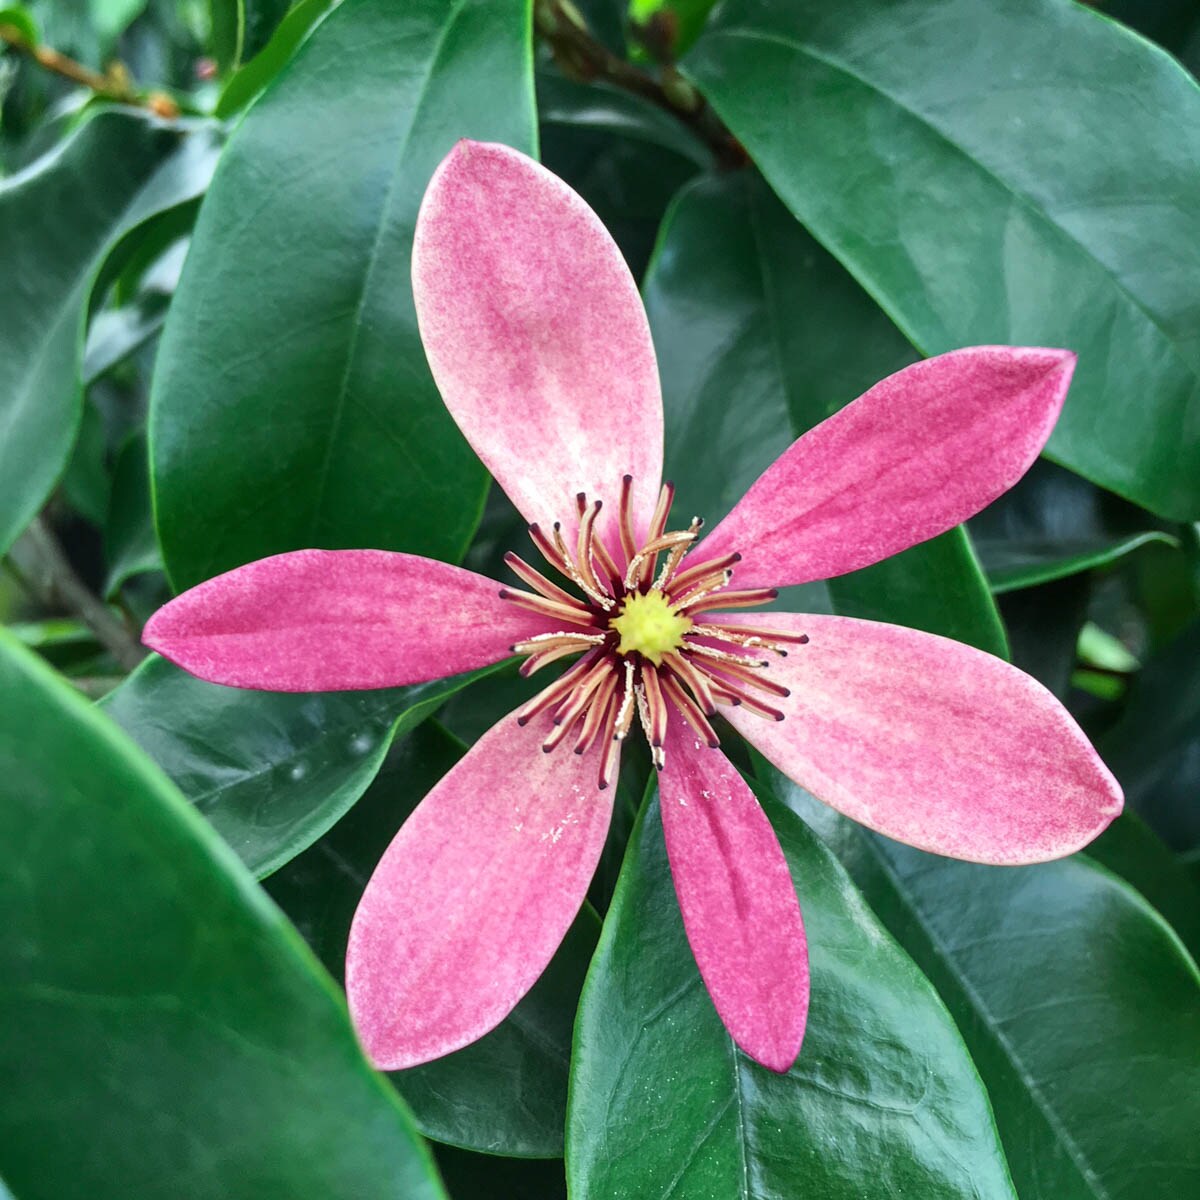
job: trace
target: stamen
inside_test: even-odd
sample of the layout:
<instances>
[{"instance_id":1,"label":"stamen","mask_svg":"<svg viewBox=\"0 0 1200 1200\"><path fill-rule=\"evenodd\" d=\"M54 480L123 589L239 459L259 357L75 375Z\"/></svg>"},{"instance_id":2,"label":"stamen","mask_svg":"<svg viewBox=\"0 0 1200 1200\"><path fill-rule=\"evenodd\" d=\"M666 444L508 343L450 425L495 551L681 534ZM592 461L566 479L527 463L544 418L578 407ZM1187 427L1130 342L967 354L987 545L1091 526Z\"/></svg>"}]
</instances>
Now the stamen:
<instances>
[{"instance_id":1,"label":"stamen","mask_svg":"<svg viewBox=\"0 0 1200 1200\"><path fill-rule=\"evenodd\" d=\"M612 663L610 659L600 659L595 665L577 684L575 688L564 700L555 713L553 719L555 725L560 725L568 730L581 714L589 699L607 675L611 673Z\"/></svg>"},{"instance_id":2,"label":"stamen","mask_svg":"<svg viewBox=\"0 0 1200 1200\"><path fill-rule=\"evenodd\" d=\"M608 638L605 634L594 635L561 633L540 634L516 644L511 648L514 653L530 655L518 670L521 676L528 677L545 666L564 657L583 651L590 645L602 645Z\"/></svg>"},{"instance_id":3,"label":"stamen","mask_svg":"<svg viewBox=\"0 0 1200 1200\"><path fill-rule=\"evenodd\" d=\"M662 770L665 763L665 754L660 743L654 742L653 725L648 702L644 686L639 685L635 689L638 716L651 753L652 762L656 770Z\"/></svg>"},{"instance_id":4,"label":"stamen","mask_svg":"<svg viewBox=\"0 0 1200 1200\"><path fill-rule=\"evenodd\" d=\"M644 663L642 669L642 680L650 732L649 740L652 748L661 747L666 738L668 713L661 689L660 677L656 669L650 663Z\"/></svg>"},{"instance_id":5,"label":"stamen","mask_svg":"<svg viewBox=\"0 0 1200 1200\"><path fill-rule=\"evenodd\" d=\"M672 549L660 572L659 576L653 585L653 590L662 590L667 582L673 575L683 558L691 547L691 542L679 544ZM687 531L695 537L703 526L704 522L699 516L694 516Z\"/></svg>"},{"instance_id":6,"label":"stamen","mask_svg":"<svg viewBox=\"0 0 1200 1200\"><path fill-rule=\"evenodd\" d=\"M626 659L623 697L616 718L614 736L617 740L622 740L627 736L632 723L635 699L634 688L634 665L631 660Z\"/></svg>"},{"instance_id":7,"label":"stamen","mask_svg":"<svg viewBox=\"0 0 1200 1200\"><path fill-rule=\"evenodd\" d=\"M589 507L586 503L586 496L581 492L578 498L585 504L585 510L581 517L577 547L577 562L579 571L585 582L585 590L600 602L606 610L611 609L614 602L595 574L592 563L594 548L594 525L603 503L598 499Z\"/></svg>"},{"instance_id":8,"label":"stamen","mask_svg":"<svg viewBox=\"0 0 1200 1200\"><path fill-rule=\"evenodd\" d=\"M615 670L608 673L598 689L582 725L580 735L574 748L575 754L581 755L587 752L595 742L608 717L610 708L615 708L614 696L617 688L619 676Z\"/></svg>"},{"instance_id":9,"label":"stamen","mask_svg":"<svg viewBox=\"0 0 1200 1200\"><path fill-rule=\"evenodd\" d=\"M579 588L605 610L611 609L613 602L611 598L601 593L584 578L580 568L574 561L565 543L560 522L555 522L553 526L553 535L554 547L564 564L564 571Z\"/></svg>"},{"instance_id":10,"label":"stamen","mask_svg":"<svg viewBox=\"0 0 1200 1200\"><path fill-rule=\"evenodd\" d=\"M742 684L728 678L724 678L712 673L710 677L716 686L714 693L721 702L734 704L758 715L778 721L785 720L785 715L781 710L767 705L757 698Z\"/></svg>"},{"instance_id":11,"label":"stamen","mask_svg":"<svg viewBox=\"0 0 1200 1200\"><path fill-rule=\"evenodd\" d=\"M735 662L728 658L721 661L718 668L720 672L742 680L765 692L782 698L790 696L790 689L767 678L761 672L761 668L757 670L750 666ZM701 670L707 669L702 665ZM763 662L762 667L767 666Z\"/></svg>"},{"instance_id":12,"label":"stamen","mask_svg":"<svg viewBox=\"0 0 1200 1200\"><path fill-rule=\"evenodd\" d=\"M499 593L500 598L528 610L553 619L591 628L594 620L592 612L577 602L567 603L506 588L502 588Z\"/></svg>"},{"instance_id":13,"label":"stamen","mask_svg":"<svg viewBox=\"0 0 1200 1200\"><path fill-rule=\"evenodd\" d=\"M618 532L623 553L627 564L632 560L636 552L636 536L632 523L631 496L633 479L631 474L625 474L622 479L619 508Z\"/></svg>"},{"instance_id":14,"label":"stamen","mask_svg":"<svg viewBox=\"0 0 1200 1200\"><path fill-rule=\"evenodd\" d=\"M681 649L694 655L698 655L719 662L729 662L752 667L769 667L769 660L765 659L751 658L739 654L735 654L689 640L685 640L685 644Z\"/></svg>"},{"instance_id":15,"label":"stamen","mask_svg":"<svg viewBox=\"0 0 1200 1200\"><path fill-rule=\"evenodd\" d=\"M676 653L664 654L664 662L692 692L700 708L709 716L716 713L716 702L706 675L681 655Z\"/></svg>"},{"instance_id":16,"label":"stamen","mask_svg":"<svg viewBox=\"0 0 1200 1200\"><path fill-rule=\"evenodd\" d=\"M510 550L504 555L504 563L530 587L547 599L556 600L577 606L578 602L572 595L556 585Z\"/></svg>"},{"instance_id":17,"label":"stamen","mask_svg":"<svg viewBox=\"0 0 1200 1200\"><path fill-rule=\"evenodd\" d=\"M664 549L668 549L678 544L691 542L697 536L690 531L680 531L675 533L658 536L639 551L630 562L626 571L625 586L630 589L636 586L641 575L640 582L644 582L648 575L644 565L648 565L652 574L654 561L657 553Z\"/></svg>"},{"instance_id":18,"label":"stamen","mask_svg":"<svg viewBox=\"0 0 1200 1200\"><path fill-rule=\"evenodd\" d=\"M671 589L672 595L679 595L683 593L696 581L708 575L733 568L741 560L742 556L736 552L691 567L681 572L673 579Z\"/></svg>"},{"instance_id":19,"label":"stamen","mask_svg":"<svg viewBox=\"0 0 1200 1200\"><path fill-rule=\"evenodd\" d=\"M525 704L516 714L518 725L524 726L529 720L560 700L575 687L588 670L593 668L600 657L600 651L592 651L570 667L555 681Z\"/></svg>"},{"instance_id":20,"label":"stamen","mask_svg":"<svg viewBox=\"0 0 1200 1200\"><path fill-rule=\"evenodd\" d=\"M722 570L700 578L691 589L681 596L673 590L673 604L680 608L693 605L705 596L727 586L733 577L733 569L726 568Z\"/></svg>"},{"instance_id":21,"label":"stamen","mask_svg":"<svg viewBox=\"0 0 1200 1200\"><path fill-rule=\"evenodd\" d=\"M690 614L718 609L750 607L764 604L778 598L778 590L773 588L725 591L702 598L698 602L686 601L679 606L681 610Z\"/></svg>"},{"instance_id":22,"label":"stamen","mask_svg":"<svg viewBox=\"0 0 1200 1200\"><path fill-rule=\"evenodd\" d=\"M566 561L559 553L551 540L536 522L528 527L529 536L545 560L563 575L570 577L571 573Z\"/></svg>"},{"instance_id":23,"label":"stamen","mask_svg":"<svg viewBox=\"0 0 1200 1200\"><path fill-rule=\"evenodd\" d=\"M759 639L765 644L772 642L803 645L808 644L810 640L809 635L790 633L782 630L760 627L727 624L719 621L702 626L694 626L692 633L700 633L730 641L736 641L743 637L748 639L744 644L754 644L753 639Z\"/></svg>"},{"instance_id":24,"label":"stamen","mask_svg":"<svg viewBox=\"0 0 1200 1200\"><path fill-rule=\"evenodd\" d=\"M641 551L644 562L638 580L640 586L645 587L653 577L657 551L667 546L651 548L663 537L675 491L674 484L669 481L663 483L655 510L647 534L647 543ZM629 580L632 569L631 563L626 573L627 586L632 586ZM686 540L695 539L694 534Z\"/></svg>"},{"instance_id":25,"label":"stamen","mask_svg":"<svg viewBox=\"0 0 1200 1200\"><path fill-rule=\"evenodd\" d=\"M696 733L705 740L710 748L717 748L720 743L714 730L696 703L685 691L676 678L669 674L663 674L662 679L663 690Z\"/></svg>"},{"instance_id":26,"label":"stamen","mask_svg":"<svg viewBox=\"0 0 1200 1200\"><path fill-rule=\"evenodd\" d=\"M603 752L598 774L598 787L602 790L607 788L619 770L622 739L616 735L618 720L619 705L615 693L610 701L602 735Z\"/></svg>"}]
</instances>

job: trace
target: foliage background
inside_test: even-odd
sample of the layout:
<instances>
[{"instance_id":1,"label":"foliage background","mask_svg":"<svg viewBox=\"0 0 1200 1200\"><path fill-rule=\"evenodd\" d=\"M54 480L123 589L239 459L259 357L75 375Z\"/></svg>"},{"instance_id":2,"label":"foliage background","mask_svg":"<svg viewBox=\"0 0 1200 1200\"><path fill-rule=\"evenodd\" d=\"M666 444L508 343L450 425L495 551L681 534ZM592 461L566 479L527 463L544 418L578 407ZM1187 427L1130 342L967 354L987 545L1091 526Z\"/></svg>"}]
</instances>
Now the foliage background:
<instances>
[{"instance_id":1,"label":"foliage background","mask_svg":"<svg viewBox=\"0 0 1200 1200\"><path fill-rule=\"evenodd\" d=\"M18 1200L82 1197L487 1197L914 1196L1101 1200L1200 1193L1200 803L1200 11L1184 0L855 0L834 6L801 0L590 0L577 11L558 0L37 0L0 12L0 450L0 1021L0 1177ZM503 141L540 156L600 212L642 284L664 378L669 462L683 508L715 521L780 449L884 375L921 355L986 341L1065 345L1081 353L1076 383L1046 455L1014 491L962 528L864 572L804 588L786 606L907 623L1005 654L1065 699L1125 786L1129 809L1086 854L1023 870L962 865L898 846L842 821L747 753L740 760L777 827L801 894L813 949L814 1005L802 1059L786 1078L771 1077L734 1051L713 1013L683 940L643 756L627 756L611 840L589 901L547 974L500 1030L448 1059L385 1079L360 1058L337 985L349 918L371 868L403 817L471 741L526 694L512 669L392 691L303 697L234 692L199 683L137 648L139 624L173 592L255 557L304 546L373 546L431 554L497 575L523 529L442 410L420 347L407 279L413 219L431 170L460 135Z\"/></svg>"}]
</instances>

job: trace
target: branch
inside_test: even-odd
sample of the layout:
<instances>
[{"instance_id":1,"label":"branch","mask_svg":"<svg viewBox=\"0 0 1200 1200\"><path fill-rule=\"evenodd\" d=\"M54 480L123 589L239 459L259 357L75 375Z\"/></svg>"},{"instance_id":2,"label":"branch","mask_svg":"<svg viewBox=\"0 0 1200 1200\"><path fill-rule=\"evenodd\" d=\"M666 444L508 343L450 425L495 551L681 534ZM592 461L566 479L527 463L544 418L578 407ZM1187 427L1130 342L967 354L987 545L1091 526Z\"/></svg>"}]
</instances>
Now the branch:
<instances>
[{"instance_id":1,"label":"branch","mask_svg":"<svg viewBox=\"0 0 1200 1200\"><path fill-rule=\"evenodd\" d=\"M682 121L707 145L720 166L729 169L745 166L749 160L746 151L697 90L670 65L664 66L658 77L615 55L592 35L583 17L569 0L536 0L534 11L535 28L550 48L556 62L568 77L583 82L603 81L642 97Z\"/></svg>"},{"instance_id":2,"label":"branch","mask_svg":"<svg viewBox=\"0 0 1200 1200\"><path fill-rule=\"evenodd\" d=\"M145 108L158 116L169 119L180 116L180 108L174 99L160 91L152 91L143 96L134 86L125 67L115 63L107 73L100 73L49 47L31 43L17 26L0 22L0 40L49 71L93 91L99 96L117 102Z\"/></svg>"},{"instance_id":3,"label":"branch","mask_svg":"<svg viewBox=\"0 0 1200 1200\"><path fill-rule=\"evenodd\" d=\"M131 670L139 664L147 653L127 626L88 588L70 563L60 543L43 516L37 516L26 531L25 540L36 557L40 580L27 580L27 586L40 593L44 601L61 603L78 616L92 631L99 641L123 669Z\"/></svg>"}]
</instances>

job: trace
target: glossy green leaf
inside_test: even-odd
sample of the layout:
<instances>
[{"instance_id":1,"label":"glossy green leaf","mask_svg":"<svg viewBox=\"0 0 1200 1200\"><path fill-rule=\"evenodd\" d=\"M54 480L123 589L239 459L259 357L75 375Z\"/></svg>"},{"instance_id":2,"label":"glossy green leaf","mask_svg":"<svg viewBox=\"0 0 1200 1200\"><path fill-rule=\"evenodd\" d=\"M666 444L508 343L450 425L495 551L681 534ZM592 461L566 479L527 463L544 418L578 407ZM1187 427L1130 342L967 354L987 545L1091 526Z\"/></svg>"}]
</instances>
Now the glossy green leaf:
<instances>
[{"instance_id":1,"label":"glossy green leaf","mask_svg":"<svg viewBox=\"0 0 1200 1200\"><path fill-rule=\"evenodd\" d=\"M959 1024L989 1093L1020 1200L1139 1200L1147 1196L1190 1196L1200 1180L1200 973L1173 931L1136 891L1083 855L1027 868L987 867L926 854L880 837L838 815L762 763L761 772L835 849L875 911L934 983Z\"/></svg>"},{"instance_id":2,"label":"glossy green leaf","mask_svg":"<svg viewBox=\"0 0 1200 1200\"><path fill-rule=\"evenodd\" d=\"M1078 639L1085 622L1090 596L1089 582L1086 575L1076 575L999 596L1000 607L1009 637L1012 662L1021 670L1037 679L1061 700L1066 699L1077 660Z\"/></svg>"},{"instance_id":3,"label":"glossy green leaf","mask_svg":"<svg viewBox=\"0 0 1200 1200\"><path fill-rule=\"evenodd\" d=\"M353 805L376 775L393 739L431 715L450 696L488 670L401 688L337 693L270 693L227 688L199 680L154 655L102 702L106 713L159 765L256 875L263 877L311 845Z\"/></svg>"},{"instance_id":4,"label":"glossy green leaf","mask_svg":"<svg viewBox=\"0 0 1200 1200\"><path fill-rule=\"evenodd\" d=\"M974 343L1065 345L1081 354L1072 392L1048 449L1060 463L1166 517L1200 517L1200 439L1194 436L1200 402L1200 346L1195 280L1200 273L1200 89L1171 57L1081 5L1051 0L943 0L935 6L887 0L744 0L716 12L686 63L688 75L699 85L796 216L838 257L924 352L931 354Z\"/></svg>"},{"instance_id":5,"label":"glossy green leaf","mask_svg":"<svg viewBox=\"0 0 1200 1200\"><path fill-rule=\"evenodd\" d=\"M711 526L728 512L753 481L798 436L916 357L915 351L849 275L809 237L756 175L745 172L697 181L683 191L666 218L644 290L663 375L668 476L677 484L680 511L701 513ZM954 637L1001 655L1007 653L1003 630L963 530L954 530L890 560L827 584L834 610L850 615L886 620Z\"/></svg>"},{"instance_id":6,"label":"glossy green leaf","mask_svg":"<svg viewBox=\"0 0 1200 1200\"><path fill-rule=\"evenodd\" d=\"M214 112L218 118L227 119L243 109L277 76L315 25L333 5L336 0L300 0L280 23L265 46L233 75L223 89Z\"/></svg>"},{"instance_id":7,"label":"glossy green leaf","mask_svg":"<svg viewBox=\"0 0 1200 1200\"><path fill-rule=\"evenodd\" d=\"M660 223L676 191L708 161L709 155L676 120L638 99L598 86L583 87L542 72L537 80L543 163L578 192L598 214L620 248L636 279L641 277L650 258Z\"/></svg>"},{"instance_id":8,"label":"glossy green leaf","mask_svg":"<svg viewBox=\"0 0 1200 1200\"><path fill-rule=\"evenodd\" d=\"M1177 539L1153 526L1149 518L1131 505L1046 460L1039 460L1019 483L970 522L972 538L992 590L999 593L1048 582L1072 574L1109 565L1142 546L1155 542L1177 546Z\"/></svg>"},{"instance_id":9,"label":"glossy green leaf","mask_svg":"<svg viewBox=\"0 0 1200 1200\"><path fill-rule=\"evenodd\" d=\"M435 1156L452 1200L568 1200L562 1159L542 1160L515 1159L477 1153L445 1145L434 1146Z\"/></svg>"},{"instance_id":10,"label":"glossy green leaf","mask_svg":"<svg viewBox=\"0 0 1200 1200\"><path fill-rule=\"evenodd\" d=\"M163 568L152 520L147 444L144 434L140 432L129 439L118 454L113 472L112 491L104 532L104 547L108 570L104 593L111 598L129 578Z\"/></svg>"},{"instance_id":11,"label":"glossy green leaf","mask_svg":"<svg viewBox=\"0 0 1200 1200\"><path fill-rule=\"evenodd\" d=\"M1120 719L1099 741L1101 751L1124 788L1127 802L1176 850L1183 851L1200 844L1200 715L1200 619L1162 651L1147 662L1134 684Z\"/></svg>"},{"instance_id":12,"label":"glossy green leaf","mask_svg":"<svg viewBox=\"0 0 1200 1200\"><path fill-rule=\"evenodd\" d=\"M20 1200L243 1200L293 1197L433 1199L443 1194L405 1109L362 1058L337 990L272 903L157 769L104 717L4 634L0 634L0 856L0 1025L15 1034L0 1041L0 1156L6 1181Z\"/></svg>"},{"instance_id":13,"label":"glossy green leaf","mask_svg":"<svg viewBox=\"0 0 1200 1200\"><path fill-rule=\"evenodd\" d=\"M522 0L409 0L403 5L347 0L324 20L236 129L205 201L160 347L152 401L150 434L157 523L168 572L179 587L271 553L307 547L400 549L452 560L463 554L483 503L486 475L439 399L418 336L409 278L411 239L419 202L435 167L460 137L503 141L532 152L535 142L527 4Z\"/></svg>"},{"instance_id":14,"label":"glossy green leaf","mask_svg":"<svg viewBox=\"0 0 1200 1200\"><path fill-rule=\"evenodd\" d=\"M808 1196L831 1200L878 1196L1015 1200L985 1092L950 1016L920 972L879 926L836 861L799 819L765 794L764 803L780 838L800 896L809 944L812 996L805 1040L797 1064L783 1077L759 1067L734 1048L707 995L686 941L663 844L657 798L649 801L631 839L622 875L585 985L576 1027L567 1138L568 1178L574 1200L620 1197L785 1200Z\"/></svg>"},{"instance_id":15,"label":"glossy green leaf","mask_svg":"<svg viewBox=\"0 0 1200 1200\"><path fill-rule=\"evenodd\" d=\"M420 1130L431 1138L480 1151L519 1156L561 1156L573 1018L584 976L600 929L595 913L585 906L545 973L508 1019L483 1039L438 1061L389 1076L411 1106ZM356 906L379 859L415 806L461 756L464 745L434 722L426 722L396 746L374 783L348 814L314 846L273 875L267 887L336 978L341 978L349 929Z\"/></svg>"},{"instance_id":16,"label":"glossy green leaf","mask_svg":"<svg viewBox=\"0 0 1200 1200\"><path fill-rule=\"evenodd\" d=\"M71 508L98 527L103 525L110 501L112 484L109 472L108 453L103 418L95 405L85 402L82 407L71 455L61 479L62 492Z\"/></svg>"},{"instance_id":17,"label":"glossy green leaf","mask_svg":"<svg viewBox=\"0 0 1200 1200\"><path fill-rule=\"evenodd\" d=\"M81 366L85 315L94 280L106 255L123 236L154 215L181 204L204 191L219 147L210 128L169 126L130 110L99 111L60 147L22 173L0 182L0 273L5 279L35 281L37 286L5 288L0 295L0 531L0 554L8 547L42 505L65 468L81 414Z\"/></svg>"},{"instance_id":18,"label":"glossy green leaf","mask_svg":"<svg viewBox=\"0 0 1200 1200\"><path fill-rule=\"evenodd\" d=\"M1200 957L1200 889L1182 864L1164 843L1135 812L1126 810L1088 849L1087 854L1134 886L1172 927L1194 958Z\"/></svg>"}]
</instances>

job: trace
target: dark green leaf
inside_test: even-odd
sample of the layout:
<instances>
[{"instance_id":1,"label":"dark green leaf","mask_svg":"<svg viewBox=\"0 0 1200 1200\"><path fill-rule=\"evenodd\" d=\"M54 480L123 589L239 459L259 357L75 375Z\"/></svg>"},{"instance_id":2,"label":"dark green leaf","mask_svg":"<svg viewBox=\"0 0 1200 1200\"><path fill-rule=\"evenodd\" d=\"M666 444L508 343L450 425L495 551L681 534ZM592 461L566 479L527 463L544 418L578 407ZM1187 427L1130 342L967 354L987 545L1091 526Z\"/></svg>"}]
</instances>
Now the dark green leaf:
<instances>
[{"instance_id":1,"label":"dark green leaf","mask_svg":"<svg viewBox=\"0 0 1200 1200\"><path fill-rule=\"evenodd\" d=\"M1155 541L1177 546L1176 538L1153 526L1149 518L1127 503L1046 460L1036 462L1024 479L970 522L971 535L993 592L998 593L1028 587L1112 563L1141 546Z\"/></svg>"},{"instance_id":2,"label":"dark green leaf","mask_svg":"<svg viewBox=\"0 0 1200 1200\"><path fill-rule=\"evenodd\" d=\"M581 984L600 929L595 913L585 906L546 972L509 1018L485 1038L441 1060L390 1076L412 1108L420 1130L432 1138L477 1150L519 1156L561 1156L572 1026ZM376 863L414 807L463 753L463 745L433 722L427 722L398 744L370 789L348 814L318 842L272 877L267 887L335 976L341 978L351 919Z\"/></svg>"},{"instance_id":3,"label":"dark green leaf","mask_svg":"<svg viewBox=\"0 0 1200 1200\"><path fill-rule=\"evenodd\" d=\"M1180 852L1200 844L1200 683L1200 621L1196 622L1170 645L1149 661L1137 677L1120 721L1102 737L1099 748L1125 790L1128 805L1140 813L1168 844Z\"/></svg>"},{"instance_id":4,"label":"dark green leaf","mask_svg":"<svg viewBox=\"0 0 1200 1200\"><path fill-rule=\"evenodd\" d=\"M22 173L0 183L0 271L6 279L26 281L21 288L6 288L0 296L0 497L0 553L5 552L49 494L63 470L72 447L81 412L81 365L85 313L95 277L107 253L122 237L144 221L199 194L206 185L218 152L214 134L207 127L170 127L131 110L99 111L57 150Z\"/></svg>"},{"instance_id":5,"label":"dark green leaf","mask_svg":"<svg viewBox=\"0 0 1200 1200\"><path fill-rule=\"evenodd\" d=\"M108 720L6 636L0 634L0 848L5 860L0 875L0 1025L19 1034L0 1043L0 1154L5 1180L22 1200L289 1200L293 1197L433 1199L443 1194L404 1108L365 1063L333 985L281 915L169 783Z\"/></svg>"},{"instance_id":6,"label":"dark green leaf","mask_svg":"<svg viewBox=\"0 0 1200 1200\"><path fill-rule=\"evenodd\" d=\"M989 867L929 855L870 833L827 808L763 763L760 770L835 849L882 920L934 983L958 1022L988 1089L1020 1200L1140 1200L1141 1196L1191 1196L1200 1180L1200 1143L1194 1135L1200 1119L1200 975L1176 935L1133 889L1082 855L1029 868Z\"/></svg>"},{"instance_id":7,"label":"dark green leaf","mask_svg":"<svg viewBox=\"0 0 1200 1200\"><path fill-rule=\"evenodd\" d=\"M448 697L487 671L400 688L357 692L291 694L250 691L206 684L154 655L102 702L106 712L172 779L256 875L265 876L312 844L354 804L375 776L393 739L431 715Z\"/></svg>"},{"instance_id":8,"label":"dark green leaf","mask_svg":"<svg viewBox=\"0 0 1200 1200\"><path fill-rule=\"evenodd\" d=\"M103 525L110 501L112 485L107 461L108 452L102 415L93 404L84 403L80 412L74 447L61 481L62 491L71 507L98 528Z\"/></svg>"},{"instance_id":9,"label":"dark green leaf","mask_svg":"<svg viewBox=\"0 0 1200 1200\"><path fill-rule=\"evenodd\" d=\"M544 1161L520 1160L476 1153L448 1146L435 1146L434 1153L452 1200L567 1200L563 1162L559 1159Z\"/></svg>"},{"instance_id":10,"label":"dark green leaf","mask_svg":"<svg viewBox=\"0 0 1200 1200\"><path fill-rule=\"evenodd\" d=\"M1087 854L1134 886L1171 925L1194 958L1200 955L1200 889L1185 868L1169 849L1133 811L1126 811L1088 848Z\"/></svg>"},{"instance_id":11,"label":"dark green leaf","mask_svg":"<svg viewBox=\"0 0 1200 1200\"><path fill-rule=\"evenodd\" d=\"M266 554L305 547L402 549L448 559L460 558L478 519L485 488L485 473L441 403L419 342L409 278L411 239L419 202L432 172L460 136L503 141L529 151L535 143L527 6L520 0L409 0L401 5L345 0L303 44L286 72L263 95L232 136L197 223L190 253L163 334L153 392L150 434L158 527L168 572L180 588Z\"/></svg>"},{"instance_id":12,"label":"dark green leaf","mask_svg":"<svg viewBox=\"0 0 1200 1200\"><path fill-rule=\"evenodd\" d=\"M925 979L878 925L834 858L794 815L764 795L801 898L811 955L812 997L805 1040L798 1063L783 1077L759 1067L735 1049L715 1013L687 945L669 872L656 798L649 802L630 841L625 866L586 982L577 1021L568 1128L568 1176L573 1198L651 1197L786 1200L806 1196L835 1200L875 1196L1014 1198L986 1096L953 1022Z\"/></svg>"},{"instance_id":13,"label":"dark green leaf","mask_svg":"<svg viewBox=\"0 0 1200 1200\"><path fill-rule=\"evenodd\" d=\"M666 218L645 287L646 302L663 372L668 475L678 486L680 510L702 514L712 527L792 440L916 357L910 345L848 274L803 231L757 176L745 173L701 180L684 189ZM955 530L877 566L828 583L834 610L850 615L882 619L950 636L1002 655L1007 653L1003 630L963 530Z\"/></svg>"},{"instance_id":14,"label":"dark green leaf","mask_svg":"<svg viewBox=\"0 0 1200 1200\"><path fill-rule=\"evenodd\" d=\"M105 556L109 567L104 593L111 598L127 580L136 575L161 569L162 565L152 519L147 446L144 434L140 433L130 438L119 453L114 469L111 501L105 524Z\"/></svg>"},{"instance_id":15,"label":"dark green leaf","mask_svg":"<svg viewBox=\"0 0 1200 1200\"><path fill-rule=\"evenodd\" d=\"M1048 448L1052 458L1167 518L1200 518L1200 439L1193 436L1200 396L1195 278L1200 274L1200 90L1172 58L1083 6L1052 0L944 0L933 8L888 0L749 0L721 7L692 52L686 68L798 218L841 260L923 351L932 354L975 342L1067 346L1081 354L1075 385Z\"/></svg>"},{"instance_id":16,"label":"dark green leaf","mask_svg":"<svg viewBox=\"0 0 1200 1200\"><path fill-rule=\"evenodd\" d=\"M1090 594L1089 580L1083 575L1065 577L1049 583L1008 593L1000 597L1000 606L1011 643L1011 660L1018 668L1037 679L1061 700L1066 698L1077 659L1077 643L1086 618Z\"/></svg>"},{"instance_id":17,"label":"dark green leaf","mask_svg":"<svg viewBox=\"0 0 1200 1200\"><path fill-rule=\"evenodd\" d=\"M675 192L706 162L708 155L677 121L642 101L598 87L582 87L547 74L538 78L543 163L579 192L601 218L622 251L636 279L641 277L650 258L659 224Z\"/></svg>"}]
</instances>

